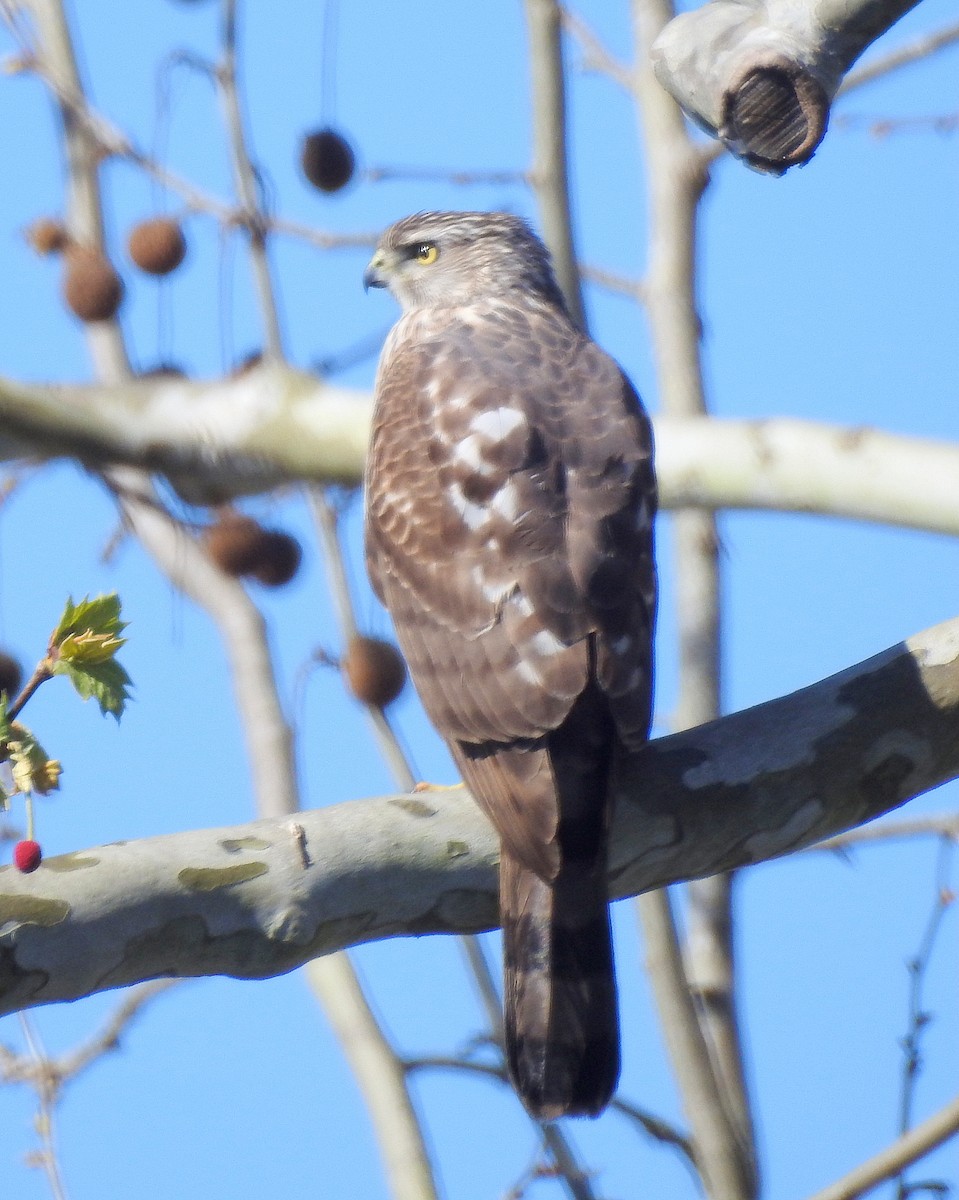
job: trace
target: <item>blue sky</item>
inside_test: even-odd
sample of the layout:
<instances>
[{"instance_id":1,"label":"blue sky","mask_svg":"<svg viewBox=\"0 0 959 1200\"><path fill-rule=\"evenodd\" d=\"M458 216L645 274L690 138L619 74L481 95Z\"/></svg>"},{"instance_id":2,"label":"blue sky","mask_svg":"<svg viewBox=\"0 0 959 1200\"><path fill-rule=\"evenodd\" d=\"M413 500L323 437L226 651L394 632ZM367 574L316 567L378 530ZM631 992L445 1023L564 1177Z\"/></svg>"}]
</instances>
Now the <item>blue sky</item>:
<instances>
[{"instance_id":1,"label":"blue sky","mask_svg":"<svg viewBox=\"0 0 959 1200\"><path fill-rule=\"evenodd\" d=\"M703 205L701 289L709 402L721 416L791 416L959 440L958 137L919 127L880 138L837 121L811 165L775 181L721 160ZM354 1083L300 976L259 983L190 981L155 1003L112 1055L67 1093L57 1130L70 1198L136 1196L387 1196L374 1145ZM253 800L222 649L212 625L165 582L133 543L102 562L117 514L97 482L66 463L33 474L0 509L0 640L26 659L40 655L66 596L118 589L130 627L123 655L137 694L119 729L54 682L26 710L29 721L66 768L63 793L40 807L40 836L48 852L247 819ZM849 861L813 852L751 870L738 880L742 998L768 1197L811 1193L882 1147L893 1134L907 1009L907 961L917 950L934 898L936 846L919 840L859 851ZM953 539L797 515L731 514L724 518L726 707L734 710L807 684L956 613L959 551ZM530 159L525 26L516 0L452 6L442 0L372 1L340 11L336 120L355 142L362 165L522 170ZM508 207L536 219L532 197L519 186L362 181L334 198L319 197L297 173L299 136L320 123L321 6L290 0L283 7L244 5L241 52L253 144L279 214L333 231L373 231L421 207ZM217 5L104 1L77 8L82 63L97 106L145 147L155 144L157 81L171 86L167 153L172 167L223 197L231 177L217 107L208 81L184 67L161 68L173 49L215 55ZM60 306L57 264L34 258L19 233L32 218L61 208L62 176L49 101L33 79L0 80L0 144L10 164L0 195L0 371L17 379L90 379L83 333ZM298 728L305 803L315 806L390 790L390 779L335 672L316 672L301 695L297 675L315 647L340 648L305 504L296 495L252 501L249 510L298 534L307 548L303 571L287 590L262 595L287 707ZM262 340L241 243L223 244L210 217L190 218L188 265L161 289L124 267L130 293L122 316L138 366L171 357L199 376L216 376ZM641 278L645 255L643 169L632 102L607 78L582 72L572 46L570 91L575 225L583 261ZM470 1200L502 1195L534 1155L535 1137L510 1095L482 1080L430 1074L414 1084L447 1196ZM387 1028L405 1054L460 1048L482 1022L456 943L435 937L362 947L355 959ZM396 313L389 296L362 293L363 251L318 252L289 238L272 245L290 359L303 368L385 331ZM631 904L615 907L628 1098L673 1121L683 1122L641 968L643 951ZM695 1195L683 1166L612 1116L570 1130L604 1197ZM916 1110L926 1116L954 1094L959 1038L954 986L959 943L954 913L947 916L928 978L929 1033ZM895 119L957 112L956 49L848 97L835 114ZM622 362L655 411L655 378L643 313L625 298L587 289L592 333ZM49 1195L44 1179L21 1162L34 1140L27 1092L0 1088L0 1172L17 1200ZM119 260L129 224L175 202L122 162L105 167L108 227ZM114 993L34 1015L49 1049L62 1051L92 1033L119 999ZM658 722L666 728L676 688L668 516L662 523L663 614L658 642ZM421 777L452 780L447 755L408 694L394 710ZM623 60L632 57L627 5L588 0L576 9ZM926 0L876 47L874 54L955 18L947 0ZM360 620L376 635L390 628L363 580L357 504L348 521ZM945 1148L919 1174L959 1182L956 1147ZM914 815L956 807L952 786L911 804ZM336 375L345 385L370 386L374 357ZM20 1044L17 1019L4 1019L0 1042Z\"/></svg>"}]
</instances>

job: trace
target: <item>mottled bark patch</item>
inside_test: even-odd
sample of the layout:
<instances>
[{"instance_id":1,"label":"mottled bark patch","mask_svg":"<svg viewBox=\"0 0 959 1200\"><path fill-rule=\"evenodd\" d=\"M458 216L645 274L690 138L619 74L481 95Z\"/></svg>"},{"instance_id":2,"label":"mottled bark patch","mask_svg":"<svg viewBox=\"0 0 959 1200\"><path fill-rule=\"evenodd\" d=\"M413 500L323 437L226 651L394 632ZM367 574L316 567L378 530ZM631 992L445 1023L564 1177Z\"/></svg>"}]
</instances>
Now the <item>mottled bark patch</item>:
<instances>
[{"instance_id":1,"label":"mottled bark patch","mask_svg":"<svg viewBox=\"0 0 959 1200\"><path fill-rule=\"evenodd\" d=\"M33 895L0 894L0 928L10 923L21 925L34 925L48 927L61 923L69 915L70 906L66 901Z\"/></svg>"},{"instance_id":2,"label":"mottled bark patch","mask_svg":"<svg viewBox=\"0 0 959 1200\"><path fill-rule=\"evenodd\" d=\"M253 836L244 836L246 837L220 840L219 845L230 854L243 851L267 850L272 848L273 843L264 839Z\"/></svg>"},{"instance_id":3,"label":"mottled bark patch","mask_svg":"<svg viewBox=\"0 0 959 1200\"><path fill-rule=\"evenodd\" d=\"M57 873L65 873L99 866L101 862L99 857L89 853L74 852L43 859L43 869Z\"/></svg>"},{"instance_id":4,"label":"mottled bark patch","mask_svg":"<svg viewBox=\"0 0 959 1200\"><path fill-rule=\"evenodd\" d=\"M409 797L393 798L390 803L400 808L412 816L419 817L432 817L437 814L437 810L420 799Z\"/></svg>"},{"instance_id":5,"label":"mottled bark patch","mask_svg":"<svg viewBox=\"0 0 959 1200\"><path fill-rule=\"evenodd\" d=\"M221 868L184 868L178 874L178 880L187 889L196 892L209 892L242 883L266 874L269 869L266 863L257 861Z\"/></svg>"}]
</instances>

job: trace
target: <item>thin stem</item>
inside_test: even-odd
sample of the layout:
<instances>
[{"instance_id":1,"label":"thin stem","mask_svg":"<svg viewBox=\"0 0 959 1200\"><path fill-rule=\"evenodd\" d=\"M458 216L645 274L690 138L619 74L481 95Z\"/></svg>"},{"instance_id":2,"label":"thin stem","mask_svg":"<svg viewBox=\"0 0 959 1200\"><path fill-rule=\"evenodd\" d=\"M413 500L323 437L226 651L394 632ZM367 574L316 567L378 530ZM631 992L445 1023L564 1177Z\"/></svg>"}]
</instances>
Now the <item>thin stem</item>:
<instances>
[{"instance_id":1,"label":"thin stem","mask_svg":"<svg viewBox=\"0 0 959 1200\"><path fill-rule=\"evenodd\" d=\"M327 573L328 588L333 600L340 628L340 635L346 645L357 635L358 630L344 555L339 534L339 516L325 488L315 487L309 489L307 494L318 532ZM416 778L385 710L372 705L366 705L367 711L378 747L398 786L408 792L416 785Z\"/></svg>"},{"instance_id":2,"label":"thin stem","mask_svg":"<svg viewBox=\"0 0 959 1200\"><path fill-rule=\"evenodd\" d=\"M363 1094L379 1143L390 1188L395 1200L437 1200L437 1192L421 1125L408 1089L403 1066L382 1030L368 1002L349 957L345 952L312 960L305 968L308 980L324 1010Z\"/></svg>"},{"instance_id":3,"label":"thin stem","mask_svg":"<svg viewBox=\"0 0 959 1200\"><path fill-rule=\"evenodd\" d=\"M918 1160L959 1132L959 1096L935 1114L839 1180L810 1196L807 1200L857 1200L875 1187L899 1174L904 1167Z\"/></svg>"},{"instance_id":4,"label":"thin stem","mask_svg":"<svg viewBox=\"0 0 959 1200\"><path fill-rule=\"evenodd\" d=\"M41 685L54 676L47 658L44 658L37 666L29 679L23 687L13 704L9 708L7 714L8 719L12 720L16 718Z\"/></svg>"},{"instance_id":5,"label":"thin stem","mask_svg":"<svg viewBox=\"0 0 959 1200\"><path fill-rule=\"evenodd\" d=\"M55 1142L55 1114L62 1088L62 1080L42 1046L29 1018L22 1011L19 1015L21 1027L32 1061L32 1072L31 1081L37 1094L38 1112L34 1122L40 1140L41 1148L38 1157L47 1178L54 1200L66 1200L66 1193L59 1167Z\"/></svg>"},{"instance_id":6,"label":"thin stem","mask_svg":"<svg viewBox=\"0 0 959 1200\"><path fill-rule=\"evenodd\" d=\"M836 95L842 96L906 66L930 57L939 50L959 42L959 22L945 26L936 32L926 35L858 68L847 75Z\"/></svg>"},{"instance_id":7,"label":"thin stem","mask_svg":"<svg viewBox=\"0 0 959 1200\"><path fill-rule=\"evenodd\" d=\"M237 82L237 23L236 0L223 0L222 19L222 56L216 70L229 138L236 190L241 203L250 237L250 254L265 340L265 353L272 358L280 361L284 356L281 329L277 310L276 293L267 251L267 224L263 218L259 201L257 181L245 131Z\"/></svg>"},{"instance_id":8,"label":"thin stem","mask_svg":"<svg viewBox=\"0 0 959 1200\"><path fill-rule=\"evenodd\" d=\"M552 255L558 283L564 295L571 317L580 328L587 327L573 241L569 186L566 127L566 101L560 8L556 0L524 0L530 41L530 59L532 90L533 158L530 175L537 199L543 235Z\"/></svg>"},{"instance_id":9,"label":"thin stem","mask_svg":"<svg viewBox=\"0 0 959 1200\"><path fill-rule=\"evenodd\" d=\"M879 841L922 836L933 836L950 839L954 843L959 842L959 812L910 820L890 821L868 825L825 840L810 848L809 853L823 851L844 851L859 844Z\"/></svg>"},{"instance_id":10,"label":"thin stem","mask_svg":"<svg viewBox=\"0 0 959 1200\"><path fill-rule=\"evenodd\" d=\"M946 911L953 904L955 897L949 885L953 843L945 838L940 841L934 885L935 892L933 904L917 953L907 964L909 976L908 1029L901 1043L904 1054L900 1091L898 1133L903 1137L912 1126L916 1087L922 1067L921 1047L923 1035L930 1022L930 1016L926 1011L923 999L923 987ZM912 1191L907 1182L904 1168L897 1178L897 1200L906 1200Z\"/></svg>"}]
</instances>

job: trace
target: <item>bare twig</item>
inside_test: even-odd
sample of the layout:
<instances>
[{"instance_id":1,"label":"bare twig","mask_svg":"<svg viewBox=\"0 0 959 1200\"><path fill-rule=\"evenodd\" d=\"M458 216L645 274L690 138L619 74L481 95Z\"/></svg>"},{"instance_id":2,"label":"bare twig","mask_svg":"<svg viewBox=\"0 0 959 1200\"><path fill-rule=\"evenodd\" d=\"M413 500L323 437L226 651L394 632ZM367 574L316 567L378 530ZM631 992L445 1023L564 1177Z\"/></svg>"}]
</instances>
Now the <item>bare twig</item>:
<instances>
[{"instance_id":1,"label":"bare twig","mask_svg":"<svg viewBox=\"0 0 959 1200\"><path fill-rule=\"evenodd\" d=\"M586 23L583 18L568 8L564 7L560 10L563 27L579 44L583 53L583 68L588 71L593 71L606 75L631 95L635 88L635 77L630 67L612 55Z\"/></svg>"},{"instance_id":2,"label":"bare twig","mask_svg":"<svg viewBox=\"0 0 959 1200\"><path fill-rule=\"evenodd\" d=\"M23 49L23 56L28 69L37 73L95 146L98 158L110 157L129 162L179 199L187 211L206 214L214 218L225 228L243 227L247 219L244 210L204 189L170 169L136 144L132 138L93 107L85 95L66 86L41 52L27 40L27 36L11 14L11 5L5 3L2 13L3 19ZM335 233L324 231L298 221L273 214L262 214L263 225L268 231L301 240L323 250L346 248L367 248L376 244L378 233ZM38 0L27 0L31 5Z\"/></svg>"},{"instance_id":3,"label":"bare twig","mask_svg":"<svg viewBox=\"0 0 959 1200\"><path fill-rule=\"evenodd\" d=\"M579 269L581 279L612 292L626 296L640 303L645 303L646 293L643 282L619 274L606 269L586 264L582 264Z\"/></svg>"},{"instance_id":4,"label":"bare twig","mask_svg":"<svg viewBox=\"0 0 959 1200\"><path fill-rule=\"evenodd\" d=\"M160 996L171 989L179 986L181 981L173 979L151 980L131 989L111 1015L103 1028L87 1042L68 1054L61 1056L57 1065L58 1072L64 1083L70 1082L105 1055L118 1049L122 1038L147 1006Z\"/></svg>"},{"instance_id":5,"label":"bare twig","mask_svg":"<svg viewBox=\"0 0 959 1200\"><path fill-rule=\"evenodd\" d=\"M934 898L931 912L916 955L907 964L909 975L909 1007L907 1032L901 1043L904 1055L900 1088L899 1127L898 1131L901 1137L906 1135L912 1125L915 1091L922 1065L921 1047L924 1034L931 1020L923 1000L923 986L946 911L955 903L955 895L950 885L950 872L954 843L945 837L940 843L934 885ZM913 1191L906 1182L905 1169L897 1176L897 1200L907 1200Z\"/></svg>"},{"instance_id":6,"label":"bare twig","mask_svg":"<svg viewBox=\"0 0 959 1200\"><path fill-rule=\"evenodd\" d=\"M940 50L959 42L959 21L908 43L850 72L845 78L837 93L837 97L864 86L897 70L930 57Z\"/></svg>"},{"instance_id":7,"label":"bare twig","mask_svg":"<svg viewBox=\"0 0 959 1200\"><path fill-rule=\"evenodd\" d=\"M327 573L327 583L337 613L341 638L346 645L358 632L355 611L351 596L344 554L339 535L337 511L323 488L311 488L307 494L323 550ZM367 711L378 748L399 787L410 791L415 785L416 779L385 710L372 705L366 705Z\"/></svg>"},{"instance_id":8,"label":"bare twig","mask_svg":"<svg viewBox=\"0 0 959 1200\"><path fill-rule=\"evenodd\" d=\"M807 1200L857 1200L878 1185L896 1176L905 1167L921 1158L959 1132L959 1096L938 1112L834 1183L810 1196Z\"/></svg>"},{"instance_id":9,"label":"bare twig","mask_svg":"<svg viewBox=\"0 0 959 1200\"><path fill-rule=\"evenodd\" d=\"M821 851L845 851L855 846L875 842L925 836L947 838L954 842L959 842L959 813L900 821L885 821L864 826L835 837L827 839L810 848L809 853Z\"/></svg>"},{"instance_id":10,"label":"bare twig","mask_svg":"<svg viewBox=\"0 0 959 1200\"><path fill-rule=\"evenodd\" d=\"M276 303L276 292L267 251L267 226L262 214L259 201L257 180L248 145L237 84L237 23L236 0L223 0L222 17L222 51L216 74L223 102L226 126L228 131L236 190L244 213L244 223L250 234L250 253L261 318L263 323L266 352L271 359L280 360L284 357L281 332Z\"/></svg>"},{"instance_id":11,"label":"bare twig","mask_svg":"<svg viewBox=\"0 0 959 1200\"><path fill-rule=\"evenodd\" d=\"M400 181L438 182L461 186L490 185L498 186L513 185L526 185L529 181L529 173L517 170L457 170L408 165L365 167L361 173L368 182Z\"/></svg>"},{"instance_id":12,"label":"bare twig","mask_svg":"<svg viewBox=\"0 0 959 1200\"><path fill-rule=\"evenodd\" d=\"M569 189L566 135L566 102L560 10L557 0L524 0L530 40L530 59L532 90L533 158L530 175L538 205L542 232L551 252L558 282L573 320L583 329L586 324L572 232Z\"/></svg>"},{"instance_id":13,"label":"bare twig","mask_svg":"<svg viewBox=\"0 0 959 1200\"><path fill-rule=\"evenodd\" d=\"M407 1086L403 1067L370 1008L349 956L341 953L313 960L306 965L307 978L321 1003L364 1096L383 1156L388 1182L395 1200L436 1200L437 1192L420 1122Z\"/></svg>"},{"instance_id":14,"label":"bare twig","mask_svg":"<svg viewBox=\"0 0 959 1200\"><path fill-rule=\"evenodd\" d=\"M620 1114L654 1140L677 1149L690 1167L695 1168L694 1146L688 1136L671 1124L617 1095L610 1101L609 1110ZM403 1060L405 1069L410 1072L425 1070L447 1070L471 1073L505 1085L509 1083L508 1074L503 1064L492 1064L461 1055L420 1055Z\"/></svg>"},{"instance_id":15,"label":"bare twig","mask_svg":"<svg viewBox=\"0 0 959 1200\"><path fill-rule=\"evenodd\" d=\"M55 1118L63 1081L42 1046L39 1036L27 1014L19 1013L20 1024L30 1055L29 1081L35 1089L37 1097L37 1112L34 1124L40 1141L40 1149L30 1156L30 1160L41 1167L45 1172L54 1200L66 1200L66 1193L60 1171L55 1138Z\"/></svg>"}]
</instances>

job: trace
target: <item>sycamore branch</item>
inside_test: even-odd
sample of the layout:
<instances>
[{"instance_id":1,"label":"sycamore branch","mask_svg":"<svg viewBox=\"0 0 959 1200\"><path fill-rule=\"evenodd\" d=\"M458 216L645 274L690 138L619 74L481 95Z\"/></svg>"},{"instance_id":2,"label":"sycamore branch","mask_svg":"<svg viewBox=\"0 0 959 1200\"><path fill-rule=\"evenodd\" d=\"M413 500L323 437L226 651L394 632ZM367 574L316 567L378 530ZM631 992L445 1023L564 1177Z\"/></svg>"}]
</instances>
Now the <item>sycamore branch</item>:
<instances>
[{"instance_id":1,"label":"sycamore branch","mask_svg":"<svg viewBox=\"0 0 959 1200\"><path fill-rule=\"evenodd\" d=\"M0 1013L81 996L154 977L222 974L247 978L273 976L348 945L398 935L481 931L496 923L496 841L490 827L462 788L345 803L282 820L262 820L227 829L195 831L103 847L47 860L32 876L0 868ZM789 853L862 823L959 774L959 622L958 617L807 689L650 744L624 764L616 783L618 803L610 868L611 896L617 898Z\"/></svg>"},{"instance_id":2,"label":"sycamore branch","mask_svg":"<svg viewBox=\"0 0 959 1200\"><path fill-rule=\"evenodd\" d=\"M690 117L755 169L778 174L811 158L825 134L831 104L853 62L919 0L761 0L745 4L738 0L711 0L695 10L677 16L664 30L652 48L657 76Z\"/></svg>"},{"instance_id":3,"label":"sycamore branch","mask_svg":"<svg viewBox=\"0 0 959 1200\"><path fill-rule=\"evenodd\" d=\"M0 379L0 457L73 457L88 465L125 464L164 475L188 503L212 503L294 482L360 484L363 475L372 402L368 392L336 387L282 364L264 364L236 378L202 382L177 379L139 380L117 385L28 385ZM698 417L661 417L656 421L657 465L663 507L748 508L819 513L959 535L959 446L943 442L783 418L751 421Z\"/></svg>"}]
</instances>

